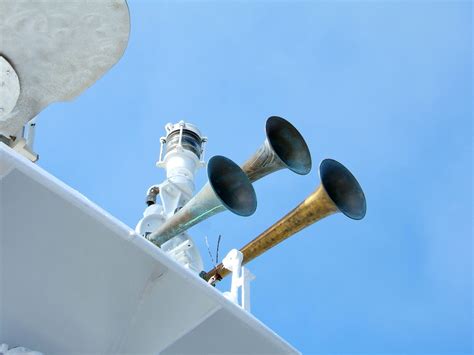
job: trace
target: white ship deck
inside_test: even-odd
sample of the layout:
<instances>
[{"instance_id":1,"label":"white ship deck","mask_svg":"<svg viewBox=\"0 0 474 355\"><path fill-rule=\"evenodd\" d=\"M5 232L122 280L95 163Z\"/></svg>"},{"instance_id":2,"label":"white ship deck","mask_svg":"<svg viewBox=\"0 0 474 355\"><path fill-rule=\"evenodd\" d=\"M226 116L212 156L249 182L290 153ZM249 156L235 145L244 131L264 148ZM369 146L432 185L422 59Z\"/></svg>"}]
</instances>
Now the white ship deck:
<instances>
[{"instance_id":1,"label":"white ship deck","mask_svg":"<svg viewBox=\"0 0 474 355\"><path fill-rule=\"evenodd\" d=\"M13 346L24 346L48 354L134 353L193 354L215 353L262 354L299 353L254 317L223 297L221 293L184 269L151 243L135 234L131 229L37 166L0 143L0 341Z\"/></svg>"}]
</instances>

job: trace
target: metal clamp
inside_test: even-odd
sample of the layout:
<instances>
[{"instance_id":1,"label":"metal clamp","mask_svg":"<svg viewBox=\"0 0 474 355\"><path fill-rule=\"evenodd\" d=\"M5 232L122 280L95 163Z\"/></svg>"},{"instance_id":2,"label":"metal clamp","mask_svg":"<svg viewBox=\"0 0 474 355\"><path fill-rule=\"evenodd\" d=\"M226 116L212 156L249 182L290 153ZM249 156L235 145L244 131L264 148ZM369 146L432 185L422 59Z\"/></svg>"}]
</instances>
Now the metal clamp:
<instances>
[{"instance_id":1,"label":"metal clamp","mask_svg":"<svg viewBox=\"0 0 474 355\"><path fill-rule=\"evenodd\" d=\"M223 260L222 263L224 267L232 272L231 289L229 292L224 292L224 296L239 306L239 288L241 288L241 302L240 306L244 309L249 312L251 307L250 302L250 282L254 280L255 276L246 267L242 267L243 255L238 249L232 249Z\"/></svg>"}]
</instances>

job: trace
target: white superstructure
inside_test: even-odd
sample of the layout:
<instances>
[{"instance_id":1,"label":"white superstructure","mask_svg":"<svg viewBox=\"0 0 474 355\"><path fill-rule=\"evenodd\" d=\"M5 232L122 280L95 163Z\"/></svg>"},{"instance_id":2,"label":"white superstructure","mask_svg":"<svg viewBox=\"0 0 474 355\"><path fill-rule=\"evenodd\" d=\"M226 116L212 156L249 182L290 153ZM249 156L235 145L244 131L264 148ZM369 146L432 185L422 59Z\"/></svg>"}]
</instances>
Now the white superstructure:
<instances>
[{"instance_id":1,"label":"white superstructure","mask_svg":"<svg viewBox=\"0 0 474 355\"><path fill-rule=\"evenodd\" d=\"M194 180L198 169L205 166L204 157L204 147L207 140L195 125L181 121L176 124L167 124L165 128L167 135L161 138L161 146L159 159L156 165L166 170L166 180L158 185L153 185L148 189L146 202L149 206L144 210L144 217L140 220L135 229L138 234L145 237L153 232L187 203L193 195L195 190L195 184ZM162 250L168 253L181 264L197 273L203 271L203 263L200 253L190 235L185 232L176 236L162 245ZM161 203L157 203L158 196Z\"/></svg>"},{"instance_id":2,"label":"white superstructure","mask_svg":"<svg viewBox=\"0 0 474 355\"><path fill-rule=\"evenodd\" d=\"M39 157L33 151L35 116L51 103L74 99L97 80L120 59L127 45L130 28L129 10L125 0L24 1L0 0L0 353L59 354L206 354L289 354L298 352L248 312L248 283L252 277L241 268L241 259L227 258L229 269L234 270L232 291L224 295L197 274L203 270L201 257L189 235L184 231L158 247L146 238L190 201L195 191L194 178L198 169L204 166L204 147L206 140L196 126L183 122L167 125L158 165L166 170L166 180L147 191L147 208L135 231L33 163ZM246 204L236 204L230 199L227 208L248 216L256 210L256 198L250 183L246 181ZM237 183L245 173L221 156L214 165L232 167ZM208 202L218 209L219 197L213 195L212 185L207 184L204 190ZM242 287L243 308L236 304L238 287Z\"/></svg>"},{"instance_id":3,"label":"white superstructure","mask_svg":"<svg viewBox=\"0 0 474 355\"><path fill-rule=\"evenodd\" d=\"M21 346L47 354L95 353L106 354L131 353L154 354L198 353L281 354L298 352L250 314L226 298L219 291L179 264L150 242L75 191L5 145L0 142L0 296L0 343L7 343L10 347Z\"/></svg>"}]
</instances>

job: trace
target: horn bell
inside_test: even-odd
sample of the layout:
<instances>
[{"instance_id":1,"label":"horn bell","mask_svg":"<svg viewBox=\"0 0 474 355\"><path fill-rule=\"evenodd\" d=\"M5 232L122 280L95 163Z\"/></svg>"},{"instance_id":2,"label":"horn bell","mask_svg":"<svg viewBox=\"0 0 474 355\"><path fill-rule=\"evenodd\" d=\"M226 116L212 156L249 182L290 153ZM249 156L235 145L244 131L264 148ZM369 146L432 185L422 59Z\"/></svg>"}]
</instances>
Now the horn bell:
<instances>
[{"instance_id":1,"label":"horn bell","mask_svg":"<svg viewBox=\"0 0 474 355\"><path fill-rule=\"evenodd\" d=\"M321 162L319 169L321 183L318 188L290 212L250 242L240 249L243 255L243 264L247 263L308 226L324 218L337 212L341 212L348 217L357 220L362 219L366 213L366 200L361 186L349 170L342 164L332 159L326 159ZM220 264L203 276L209 283L216 283L230 272Z\"/></svg>"},{"instance_id":2,"label":"horn bell","mask_svg":"<svg viewBox=\"0 0 474 355\"><path fill-rule=\"evenodd\" d=\"M238 165L228 158L221 156L213 156L208 163L207 170L209 181L196 195L177 212L167 220L155 231L146 238L159 246L177 235L182 233L196 224L222 211L228 210L240 216L250 216L255 212L257 204L256 195L254 189L247 176Z\"/></svg>"},{"instance_id":3,"label":"horn bell","mask_svg":"<svg viewBox=\"0 0 474 355\"><path fill-rule=\"evenodd\" d=\"M320 163L319 171L321 183L329 197L333 202L338 210L351 219L359 220L365 217L366 211L366 201L365 196L361 187L357 180L349 170L345 166L333 159L325 159Z\"/></svg>"},{"instance_id":4,"label":"horn bell","mask_svg":"<svg viewBox=\"0 0 474 355\"><path fill-rule=\"evenodd\" d=\"M220 156L215 156L208 162L208 170L209 184L223 206L235 214L242 216L250 216L256 211L257 203L255 191L247 176L239 166L230 159Z\"/></svg>"},{"instance_id":5,"label":"horn bell","mask_svg":"<svg viewBox=\"0 0 474 355\"><path fill-rule=\"evenodd\" d=\"M266 134L266 139L260 148L256 151L254 155L243 164L242 168L248 176L251 182L253 182L271 173L284 168L287 168L296 173L302 175L308 174L310 172L312 165L311 157L308 146L299 131L288 121L281 117L276 116L272 116L267 119L265 128Z\"/></svg>"}]
</instances>

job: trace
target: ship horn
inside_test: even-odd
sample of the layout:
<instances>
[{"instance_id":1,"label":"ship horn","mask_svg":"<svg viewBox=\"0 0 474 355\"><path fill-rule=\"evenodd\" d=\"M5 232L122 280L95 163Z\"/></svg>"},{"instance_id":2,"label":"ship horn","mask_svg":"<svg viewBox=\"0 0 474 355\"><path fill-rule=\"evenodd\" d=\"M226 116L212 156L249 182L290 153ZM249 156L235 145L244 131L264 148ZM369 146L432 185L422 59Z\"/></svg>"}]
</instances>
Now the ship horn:
<instances>
[{"instance_id":1,"label":"ship horn","mask_svg":"<svg viewBox=\"0 0 474 355\"><path fill-rule=\"evenodd\" d=\"M298 174L303 175L308 174L311 169L311 156L307 145L304 139L297 129L289 121L277 116L273 116L267 119L266 126L266 139L260 147L242 166L242 168L252 182L280 169L287 168Z\"/></svg>"},{"instance_id":2,"label":"ship horn","mask_svg":"<svg viewBox=\"0 0 474 355\"><path fill-rule=\"evenodd\" d=\"M362 219L366 212L366 201L362 188L349 170L340 163L331 159L324 159L320 165L319 170L321 184L316 190L294 209L281 219L241 249L243 256L243 264L247 263L294 234L308 226L336 212L340 212L350 218L357 220ZM204 279L213 284L227 275L229 271L220 264L204 275Z\"/></svg>"},{"instance_id":3,"label":"ship horn","mask_svg":"<svg viewBox=\"0 0 474 355\"><path fill-rule=\"evenodd\" d=\"M238 165L231 160L222 156L215 156L208 161L207 170L209 181L188 203L160 226L157 230L147 236L147 239L160 246L167 241L198 223L214 215L227 209L236 214L242 216L250 216L255 212L257 203L255 191L247 176Z\"/></svg>"}]
</instances>

